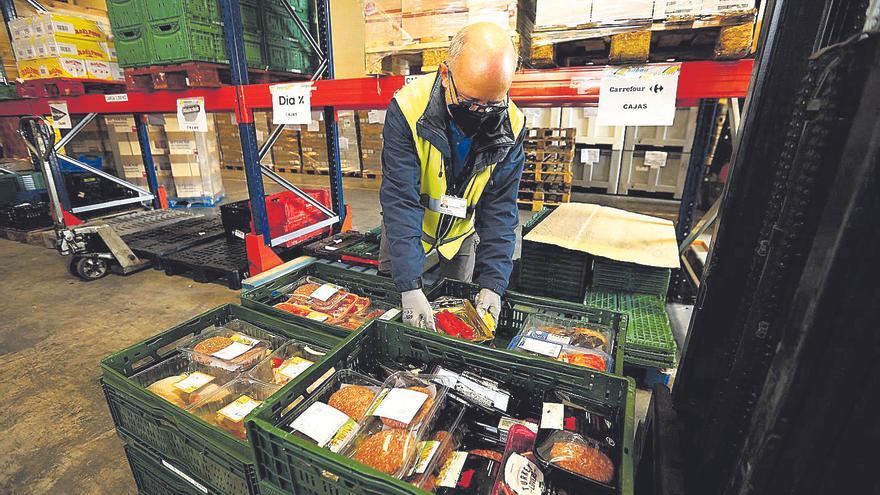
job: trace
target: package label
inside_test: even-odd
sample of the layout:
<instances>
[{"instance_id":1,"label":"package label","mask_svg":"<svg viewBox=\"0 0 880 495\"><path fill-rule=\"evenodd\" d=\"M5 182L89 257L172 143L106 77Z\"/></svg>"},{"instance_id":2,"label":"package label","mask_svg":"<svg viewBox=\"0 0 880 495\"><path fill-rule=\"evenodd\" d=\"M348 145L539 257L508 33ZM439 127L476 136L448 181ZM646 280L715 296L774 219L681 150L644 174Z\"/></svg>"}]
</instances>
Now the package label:
<instances>
[{"instance_id":1,"label":"package label","mask_svg":"<svg viewBox=\"0 0 880 495\"><path fill-rule=\"evenodd\" d=\"M598 124L602 126L668 126L673 124L676 106L676 99L680 64L667 65L631 66L605 69L600 85L600 93L598 117Z\"/></svg>"},{"instance_id":2,"label":"package label","mask_svg":"<svg viewBox=\"0 0 880 495\"><path fill-rule=\"evenodd\" d=\"M246 395L242 395L237 399L218 410L218 414L223 416L234 422L241 422L244 418L246 416L262 403L262 401L258 401Z\"/></svg>"},{"instance_id":3,"label":"package label","mask_svg":"<svg viewBox=\"0 0 880 495\"><path fill-rule=\"evenodd\" d=\"M192 393L215 379L215 377L201 372L194 372L185 378L175 383L174 386L185 393Z\"/></svg>"},{"instance_id":4,"label":"package label","mask_svg":"<svg viewBox=\"0 0 880 495\"><path fill-rule=\"evenodd\" d=\"M429 466L433 457L439 449L441 442L436 440L432 440L428 441L423 441L418 444L418 453L417 462L414 468L414 472L417 474L423 474Z\"/></svg>"},{"instance_id":5,"label":"package label","mask_svg":"<svg viewBox=\"0 0 880 495\"><path fill-rule=\"evenodd\" d=\"M379 320L389 321L396 317L399 313L400 315L400 310L396 308L391 308L383 313L380 317L379 315Z\"/></svg>"},{"instance_id":6,"label":"package label","mask_svg":"<svg viewBox=\"0 0 880 495\"><path fill-rule=\"evenodd\" d=\"M311 405L290 424L291 428L304 434L316 442L319 447L326 447L332 440L336 450L330 449L336 453L344 444L345 440L352 437L356 433L357 423L344 413L326 404L320 402L316 402Z\"/></svg>"},{"instance_id":7,"label":"package label","mask_svg":"<svg viewBox=\"0 0 880 495\"><path fill-rule=\"evenodd\" d=\"M279 371L282 375L292 379L295 378L301 374L314 364L314 362L297 356L295 356L282 365Z\"/></svg>"},{"instance_id":8,"label":"package label","mask_svg":"<svg viewBox=\"0 0 880 495\"><path fill-rule=\"evenodd\" d=\"M644 166L650 168L661 168L666 166L668 155L668 153L663 151L646 151L645 153Z\"/></svg>"},{"instance_id":9,"label":"package label","mask_svg":"<svg viewBox=\"0 0 880 495\"><path fill-rule=\"evenodd\" d=\"M372 415L394 420L406 424L410 423L428 398L428 394L419 391L402 388L394 388L387 391L378 406L373 412Z\"/></svg>"},{"instance_id":10,"label":"package label","mask_svg":"<svg viewBox=\"0 0 880 495\"><path fill-rule=\"evenodd\" d=\"M554 358L558 358L562 349L562 345L531 338L525 337L520 340L517 346L520 349L531 352Z\"/></svg>"},{"instance_id":11,"label":"package label","mask_svg":"<svg viewBox=\"0 0 880 495\"><path fill-rule=\"evenodd\" d=\"M542 408L541 427L543 429L547 429L562 430L564 421L564 405L561 403L544 403Z\"/></svg>"},{"instance_id":12,"label":"package label","mask_svg":"<svg viewBox=\"0 0 880 495\"><path fill-rule=\"evenodd\" d=\"M310 297L325 302L331 297L338 292L339 288L333 284L325 283L318 288L313 291Z\"/></svg>"},{"instance_id":13,"label":"package label","mask_svg":"<svg viewBox=\"0 0 880 495\"><path fill-rule=\"evenodd\" d=\"M259 341L239 334L236 334L230 337L233 341L231 344L224 348L211 354L214 357L224 360L231 360L243 354L253 348Z\"/></svg>"},{"instance_id":14,"label":"package label","mask_svg":"<svg viewBox=\"0 0 880 495\"><path fill-rule=\"evenodd\" d=\"M467 457L467 452L455 451L450 454L443 466L438 477L439 481L438 486L450 488L455 488L465 464Z\"/></svg>"},{"instance_id":15,"label":"package label","mask_svg":"<svg viewBox=\"0 0 880 495\"><path fill-rule=\"evenodd\" d=\"M517 495L542 495L544 488L544 476L542 471L533 463L523 456L517 453L513 453L508 458L504 468L504 483Z\"/></svg>"}]
</instances>

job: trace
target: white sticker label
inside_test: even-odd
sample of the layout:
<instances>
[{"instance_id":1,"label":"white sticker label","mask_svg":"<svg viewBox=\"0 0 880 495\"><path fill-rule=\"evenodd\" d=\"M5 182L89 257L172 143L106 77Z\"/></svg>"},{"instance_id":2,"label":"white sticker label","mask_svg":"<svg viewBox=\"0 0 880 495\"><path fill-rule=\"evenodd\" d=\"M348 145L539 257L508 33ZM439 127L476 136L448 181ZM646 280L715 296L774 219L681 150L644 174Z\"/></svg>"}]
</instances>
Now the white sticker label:
<instances>
[{"instance_id":1,"label":"white sticker label","mask_svg":"<svg viewBox=\"0 0 880 495\"><path fill-rule=\"evenodd\" d=\"M162 465L179 476L186 481L191 484L203 493L208 494L208 489L203 485L194 480L194 479L183 472L163 459L161 461Z\"/></svg>"},{"instance_id":2,"label":"white sticker label","mask_svg":"<svg viewBox=\"0 0 880 495\"><path fill-rule=\"evenodd\" d=\"M50 101L48 103L54 125L57 129L72 129L72 123L69 112L67 103L63 101Z\"/></svg>"},{"instance_id":3,"label":"white sticker label","mask_svg":"<svg viewBox=\"0 0 880 495\"><path fill-rule=\"evenodd\" d=\"M558 358L559 354L561 353L562 345L526 337L521 339L518 345L520 349L554 358Z\"/></svg>"},{"instance_id":4,"label":"white sticker label","mask_svg":"<svg viewBox=\"0 0 880 495\"><path fill-rule=\"evenodd\" d=\"M241 422L244 418L246 416L262 403L262 401L257 401L246 395L242 395L237 399L218 410L218 414L223 416L234 422Z\"/></svg>"},{"instance_id":5,"label":"white sticker label","mask_svg":"<svg viewBox=\"0 0 880 495\"><path fill-rule=\"evenodd\" d=\"M120 102L128 102L128 97L127 93L122 93L120 94L109 94L105 95L105 102L109 103Z\"/></svg>"},{"instance_id":6,"label":"white sticker label","mask_svg":"<svg viewBox=\"0 0 880 495\"><path fill-rule=\"evenodd\" d=\"M666 166L668 155L668 153L663 151L646 151L645 153L644 166L651 168L661 168Z\"/></svg>"},{"instance_id":7,"label":"white sticker label","mask_svg":"<svg viewBox=\"0 0 880 495\"><path fill-rule=\"evenodd\" d=\"M258 342L258 340L243 336L239 334L235 334L230 338L234 341L231 344L224 348L211 354L214 357L224 360L231 360L243 354L255 346Z\"/></svg>"},{"instance_id":8,"label":"white sticker label","mask_svg":"<svg viewBox=\"0 0 880 495\"><path fill-rule=\"evenodd\" d=\"M449 370L440 367L436 370L435 375L440 378L433 380L443 385L452 388L472 401L486 407L493 407L502 411L506 411L509 401L509 396L506 392L489 387Z\"/></svg>"},{"instance_id":9,"label":"white sticker label","mask_svg":"<svg viewBox=\"0 0 880 495\"><path fill-rule=\"evenodd\" d=\"M504 480L506 485L517 495L542 495L544 488L544 476L540 469L533 463L523 456L517 453L513 453L508 458L504 468Z\"/></svg>"},{"instance_id":10,"label":"white sticker label","mask_svg":"<svg viewBox=\"0 0 880 495\"><path fill-rule=\"evenodd\" d=\"M455 488L458 482L459 477L464 467L467 457L467 452L453 451L449 456L443 466L438 477L440 481L439 480L438 486L450 488Z\"/></svg>"},{"instance_id":11,"label":"white sticker label","mask_svg":"<svg viewBox=\"0 0 880 495\"><path fill-rule=\"evenodd\" d=\"M340 150L348 150L349 148L349 142L348 138L344 137L338 137L338 142Z\"/></svg>"},{"instance_id":12,"label":"white sticker label","mask_svg":"<svg viewBox=\"0 0 880 495\"><path fill-rule=\"evenodd\" d=\"M344 413L326 404L320 402L316 402L311 405L290 424L291 428L304 434L316 442L319 447L323 447L329 443L351 419Z\"/></svg>"},{"instance_id":13,"label":"white sticker label","mask_svg":"<svg viewBox=\"0 0 880 495\"><path fill-rule=\"evenodd\" d=\"M448 195L442 195L438 207L438 212L442 214L450 215L455 217L464 219L467 215L467 203L466 199Z\"/></svg>"},{"instance_id":14,"label":"white sticker label","mask_svg":"<svg viewBox=\"0 0 880 495\"><path fill-rule=\"evenodd\" d=\"M419 443L418 450L417 464L415 465L414 472L417 474L423 474L427 469L433 457L436 453L440 446L441 442L434 440L429 441L424 441Z\"/></svg>"},{"instance_id":15,"label":"white sticker label","mask_svg":"<svg viewBox=\"0 0 880 495\"><path fill-rule=\"evenodd\" d=\"M507 432L514 425L520 425L525 427L532 431L532 432L537 433L539 428L538 424L531 422L523 420L512 418L507 416L503 416L500 420L498 426L499 431Z\"/></svg>"},{"instance_id":16,"label":"white sticker label","mask_svg":"<svg viewBox=\"0 0 880 495\"><path fill-rule=\"evenodd\" d=\"M194 372L185 378L175 383L174 386L185 393L192 393L215 379L215 377L201 372Z\"/></svg>"},{"instance_id":17,"label":"white sticker label","mask_svg":"<svg viewBox=\"0 0 880 495\"><path fill-rule=\"evenodd\" d=\"M274 125L284 124L299 125L306 124L310 124L312 120L311 99L312 83L289 83L287 84L279 84L270 86L273 108L272 120Z\"/></svg>"},{"instance_id":18,"label":"white sticker label","mask_svg":"<svg viewBox=\"0 0 880 495\"><path fill-rule=\"evenodd\" d=\"M325 246L325 248L324 249L328 251L335 251L339 249L339 248L332 246Z\"/></svg>"},{"instance_id":19,"label":"white sticker label","mask_svg":"<svg viewBox=\"0 0 880 495\"><path fill-rule=\"evenodd\" d=\"M295 378L301 374L314 364L315 362L296 356L283 363L278 372L291 379Z\"/></svg>"},{"instance_id":20,"label":"white sticker label","mask_svg":"<svg viewBox=\"0 0 880 495\"><path fill-rule=\"evenodd\" d=\"M598 119L598 124L602 126L671 126L674 120L678 80L680 72L680 64L655 66L631 66L606 69L601 80Z\"/></svg>"},{"instance_id":21,"label":"white sticker label","mask_svg":"<svg viewBox=\"0 0 880 495\"><path fill-rule=\"evenodd\" d=\"M368 118L368 124L374 124L379 123L384 124L386 112L386 110L369 110L367 114Z\"/></svg>"},{"instance_id":22,"label":"white sticker label","mask_svg":"<svg viewBox=\"0 0 880 495\"><path fill-rule=\"evenodd\" d=\"M378 319L381 320L385 321L389 321L396 317L399 313L400 315L400 310L396 308L391 308L383 313Z\"/></svg>"},{"instance_id":23,"label":"white sticker label","mask_svg":"<svg viewBox=\"0 0 880 495\"><path fill-rule=\"evenodd\" d=\"M547 429L562 430L564 421L564 405L561 403L544 403L543 405L541 421L541 429Z\"/></svg>"},{"instance_id":24,"label":"white sticker label","mask_svg":"<svg viewBox=\"0 0 880 495\"><path fill-rule=\"evenodd\" d=\"M592 165L598 162L600 158L600 150L596 148L585 148L581 150L581 160L584 164L588 164Z\"/></svg>"},{"instance_id":25,"label":"white sticker label","mask_svg":"<svg viewBox=\"0 0 880 495\"><path fill-rule=\"evenodd\" d=\"M204 132L208 132L207 116L203 97L196 98L183 98L177 100L177 118L180 131Z\"/></svg>"},{"instance_id":26,"label":"white sticker label","mask_svg":"<svg viewBox=\"0 0 880 495\"><path fill-rule=\"evenodd\" d=\"M413 419L429 396L425 393L414 390L399 388L394 388L387 393L379 405L372 414L384 418L395 420L408 425Z\"/></svg>"},{"instance_id":27,"label":"white sticker label","mask_svg":"<svg viewBox=\"0 0 880 495\"><path fill-rule=\"evenodd\" d=\"M319 300L325 302L331 297L340 289L332 284L326 283L314 290L310 296L311 297Z\"/></svg>"}]
</instances>

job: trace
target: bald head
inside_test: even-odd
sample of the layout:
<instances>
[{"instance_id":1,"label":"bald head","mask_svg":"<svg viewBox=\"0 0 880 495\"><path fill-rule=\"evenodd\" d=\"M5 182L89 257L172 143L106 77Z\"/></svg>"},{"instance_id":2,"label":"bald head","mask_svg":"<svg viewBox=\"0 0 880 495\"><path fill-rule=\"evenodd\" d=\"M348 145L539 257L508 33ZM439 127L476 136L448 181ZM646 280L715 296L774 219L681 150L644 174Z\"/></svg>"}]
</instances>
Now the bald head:
<instances>
[{"instance_id":1,"label":"bald head","mask_svg":"<svg viewBox=\"0 0 880 495\"><path fill-rule=\"evenodd\" d=\"M516 67L517 56L509 34L496 24L485 22L471 24L459 31L450 44L448 62L457 89L463 95L484 102L503 100L509 90Z\"/></svg>"}]
</instances>

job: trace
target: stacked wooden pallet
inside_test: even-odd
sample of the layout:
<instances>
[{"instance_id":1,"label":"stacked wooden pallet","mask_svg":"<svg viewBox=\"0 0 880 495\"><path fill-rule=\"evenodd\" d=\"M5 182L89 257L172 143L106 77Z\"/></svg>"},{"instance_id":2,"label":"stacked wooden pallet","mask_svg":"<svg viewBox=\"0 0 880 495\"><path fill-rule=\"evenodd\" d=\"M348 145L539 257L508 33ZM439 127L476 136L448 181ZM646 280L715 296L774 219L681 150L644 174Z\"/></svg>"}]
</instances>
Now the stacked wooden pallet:
<instances>
[{"instance_id":1,"label":"stacked wooden pallet","mask_svg":"<svg viewBox=\"0 0 880 495\"><path fill-rule=\"evenodd\" d=\"M569 202L572 182L572 164L574 159L575 139L575 128L530 128L528 132L528 136L524 145L525 159L524 168L518 196L518 204L533 211L537 211L545 207Z\"/></svg>"}]
</instances>

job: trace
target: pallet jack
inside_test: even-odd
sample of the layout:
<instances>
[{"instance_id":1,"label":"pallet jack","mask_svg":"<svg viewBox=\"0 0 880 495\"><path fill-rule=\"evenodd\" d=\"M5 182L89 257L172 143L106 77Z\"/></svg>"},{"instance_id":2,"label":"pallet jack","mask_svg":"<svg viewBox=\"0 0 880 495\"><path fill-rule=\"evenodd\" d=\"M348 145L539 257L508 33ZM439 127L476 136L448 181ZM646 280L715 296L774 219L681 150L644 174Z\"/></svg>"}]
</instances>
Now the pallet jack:
<instances>
[{"instance_id":1,"label":"pallet jack","mask_svg":"<svg viewBox=\"0 0 880 495\"><path fill-rule=\"evenodd\" d=\"M189 212L152 209L147 205L155 198L149 192L72 158L57 154L58 150L94 117L90 114L91 118L84 119L64 138L56 144L54 131L43 118L35 116L21 117L19 131L36 163L44 175L50 202L57 249L61 255L72 256L68 265L69 272L85 281L97 280L112 272L125 275L150 267L152 262L138 257L123 239L126 234L164 226L203 215ZM124 213L85 222L64 208L57 181L60 171L57 162L59 156L88 171L136 191L139 196L115 202L140 203L144 210ZM103 205L92 205L85 210L93 210Z\"/></svg>"}]
</instances>

